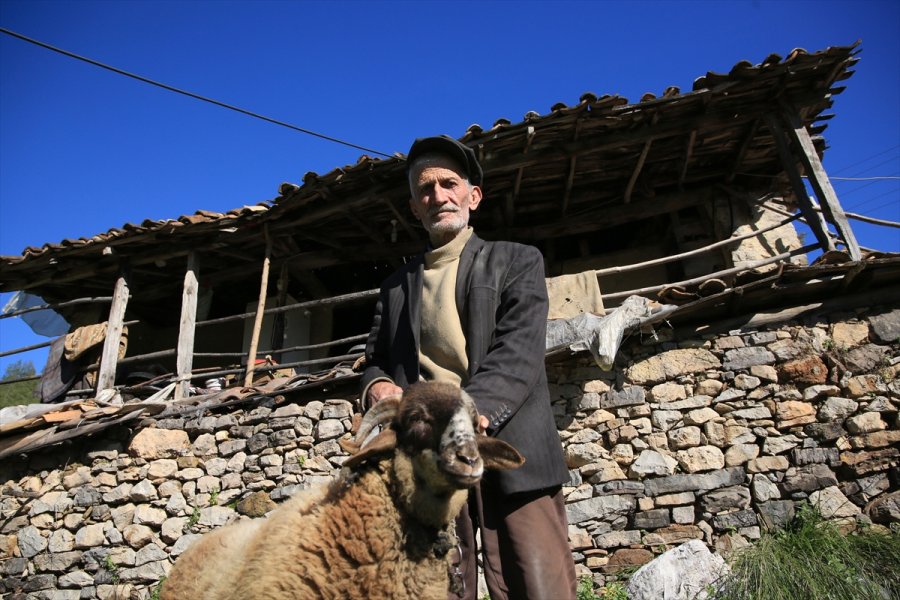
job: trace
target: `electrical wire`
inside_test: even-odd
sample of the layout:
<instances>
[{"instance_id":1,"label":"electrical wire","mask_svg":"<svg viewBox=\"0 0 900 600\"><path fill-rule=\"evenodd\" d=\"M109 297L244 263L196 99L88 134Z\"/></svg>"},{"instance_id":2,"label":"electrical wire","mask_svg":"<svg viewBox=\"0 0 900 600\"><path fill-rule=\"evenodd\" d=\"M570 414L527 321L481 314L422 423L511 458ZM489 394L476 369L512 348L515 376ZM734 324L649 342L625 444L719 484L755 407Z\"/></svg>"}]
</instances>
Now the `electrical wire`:
<instances>
[{"instance_id":1,"label":"electrical wire","mask_svg":"<svg viewBox=\"0 0 900 600\"><path fill-rule=\"evenodd\" d=\"M1 27L0 32L41 47L110 71L173 92L222 107L233 111L281 126L318 138L374 154L389 158L393 157L393 155L355 144L303 128L238 107L187 91L135 74L123 70L65 50Z\"/></svg>"},{"instance_id":2,"label":"electrical wire","mask_svg":"<svg viewBox=\"0 0 900 600\"><path fill-rule=\"evenodd\" d=\"M838 173L845 172L850 169L854 167L864 163L872 159L883 155L893 151L900 147L900 145L895 146L891 147L846 166L835 169L834 168L834 172Z\"/></svg>"}]
</instances>

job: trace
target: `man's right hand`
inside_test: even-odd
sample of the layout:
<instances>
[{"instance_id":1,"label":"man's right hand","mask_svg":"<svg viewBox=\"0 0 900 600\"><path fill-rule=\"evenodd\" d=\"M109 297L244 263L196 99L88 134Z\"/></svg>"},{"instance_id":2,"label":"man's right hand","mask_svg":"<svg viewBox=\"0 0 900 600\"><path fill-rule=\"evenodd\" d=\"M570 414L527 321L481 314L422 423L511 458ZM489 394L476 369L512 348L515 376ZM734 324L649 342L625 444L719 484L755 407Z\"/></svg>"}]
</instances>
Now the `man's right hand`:
<instances>
[{"instance_id":1,"label":"man's right hand","mask_svg":"<svg viewBox=\"0 0 900 600\"><path fill-rule=\"evenodd\" d=\"M368 391L368 404L370 407L382 400L394 396L401 396L403 392L402 388L391 382L385 381L380 381L371 385Z\"/></svg>"}]
</instances>

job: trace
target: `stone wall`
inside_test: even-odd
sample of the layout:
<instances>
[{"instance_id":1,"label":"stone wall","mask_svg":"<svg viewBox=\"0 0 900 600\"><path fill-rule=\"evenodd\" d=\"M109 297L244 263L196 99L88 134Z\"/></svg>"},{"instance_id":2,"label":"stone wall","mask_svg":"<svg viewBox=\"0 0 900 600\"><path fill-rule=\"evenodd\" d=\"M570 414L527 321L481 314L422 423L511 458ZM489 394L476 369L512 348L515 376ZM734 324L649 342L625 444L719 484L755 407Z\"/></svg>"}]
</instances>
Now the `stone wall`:
<instances>
[{"instance_id":1,"label":"stone wall","mask_svg":"<svg viewBox=\"0 0 900 600\"><path fill-rule=\"evenodd\" d=\"M768 527L786 522L801 501L813 502L827 517L885 523L898 520L900 364L900 310L877 309L712 336L677 339L666 329L625 341L614 371L604 372L582 357L548 365L556 417L572 475L566 489L571 541L580 574L602 581L620 569L644 563L666 548L696 538L724 552L752 542ZM336 440L350 428L352 405L346 398L300 404L268 404L230 414L160 421L137 432L124 429L11 461L0 467L0 594L9 598L150 598L173 561L199 534L245 516L260 516L295 491L326 481L345 458Z\"/></svg>"}]
</instances>

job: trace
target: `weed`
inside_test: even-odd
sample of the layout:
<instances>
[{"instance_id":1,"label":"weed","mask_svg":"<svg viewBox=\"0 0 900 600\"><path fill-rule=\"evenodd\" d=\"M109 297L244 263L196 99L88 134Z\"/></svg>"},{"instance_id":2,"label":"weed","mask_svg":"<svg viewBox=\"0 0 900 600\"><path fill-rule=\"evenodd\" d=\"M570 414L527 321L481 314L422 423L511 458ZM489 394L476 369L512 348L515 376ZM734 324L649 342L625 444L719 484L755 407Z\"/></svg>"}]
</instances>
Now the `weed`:
<instances>
[{"instance_id":1,"label":"weed","mask_svg":"<svg viewBox=\"0 0 900 600\"><path fill-rule=\"evenodd\" d=\"M211 506L214 506L218 504L218 499L220 492L221 491L217 488L213 488L215 489L211 490L210 498L209 502Z\"/></svg>"},{"instance_id":2,"label":"weed","mask_svg":"<svg viewBox=\"0 0 900 600\"><path fill-rule=\"evenodd\" d=\"M302 467L305 465L306 460L306 456L302 455L298 455L296 458L296 461L299 466ZM487 599L490 600L490 598Z\"/></svg>"},{"instance_id":3,"label":"weed","mask_svg":"<svg viewBox=\"0 0 900 600\"><path fill-rule=\"evenodd\" d=\"M595 594L593 587L593 580L591 576L585 575L580 578L577 590L577 594L576 596L577 600L600 600L600 597Z\"/></svg>"},{"instance_id":4,"label":"weed","mask_svg":"<svg viewBox=\"0 0 900 600\"><path fill-rule=\"evenodd\" d=\"M187 527L190 528L194 527L199 521L201 516L201 512L199 507L194 506L192 513L188 520Z\"/></svg>"},{"instance_id":5,"label":"weed","mask_svg":"<svg viewBox=\"0 0 900 600\"><path fill-rule=\"evenodd\" d=\"M713 597L718 600L761 600L789 598L814 598L822 600L847 600L900 597L900 535L896 532L882 533L870 528L843 535L834 523L825 521L815 508L805 505L799 509L795 518L785 530L765 534L757 543L735 554L731 574L719 583Z\"/></svg>"},{"instance_id":6,"label":"weed","mask_svg":"<svg viewBox=\"0 0 900 600\"><path fill-rule=\"evenodd\" d=\"M113 584L118 584L120 579L119 572L119 567L113 560L111 556L108 553L104 558L103 567L106 571L110 573Z\"/></svg>"},{"instance_id":7,"label":"weed","mask_svg":"<svg viewBox=\"0 0 900 600\"><path fill-rule=\"evenodd\" d=\"M160 579L155 587L151 591L148 597L148 600L160 600L161 591L164 583L168 577L164 576L160 578Z\"/></svg>"},{"instance_id":8,"label":"weed","mask_svg":"<svg viewBox=\"0 0 900 600\"><path fill-rule=\"evenodd\" d=\"M600 592L599 598L602 600L627 600L627 593L625 585L619 582L613 582L606 585Z\"/></svg>"}]
</instances>

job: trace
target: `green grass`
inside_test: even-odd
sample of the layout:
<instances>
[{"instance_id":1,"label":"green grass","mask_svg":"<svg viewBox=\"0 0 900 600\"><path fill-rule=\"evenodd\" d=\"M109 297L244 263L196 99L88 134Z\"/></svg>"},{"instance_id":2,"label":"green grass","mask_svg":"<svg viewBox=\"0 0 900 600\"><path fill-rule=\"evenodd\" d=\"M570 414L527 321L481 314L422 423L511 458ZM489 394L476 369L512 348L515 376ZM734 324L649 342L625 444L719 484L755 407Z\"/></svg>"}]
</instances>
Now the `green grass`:
<instances>
[{"instance_id":1,"label":"green grass","mask_svg":"<svg viewBox=\"0 0 900 600\"><path fill-rule=\"evenodd\" d=\"M710 596L716 600L775 600L792 599L823 600L867 600L900 598L900 534L896 530L886 533L864 528L849 534L842 533L835 524L824 520L816 510L808 506L801 507L792 523L784 530L766 534L755 544L735 554L731 562L732 572Z\"/></svg>"}]
</instances>

